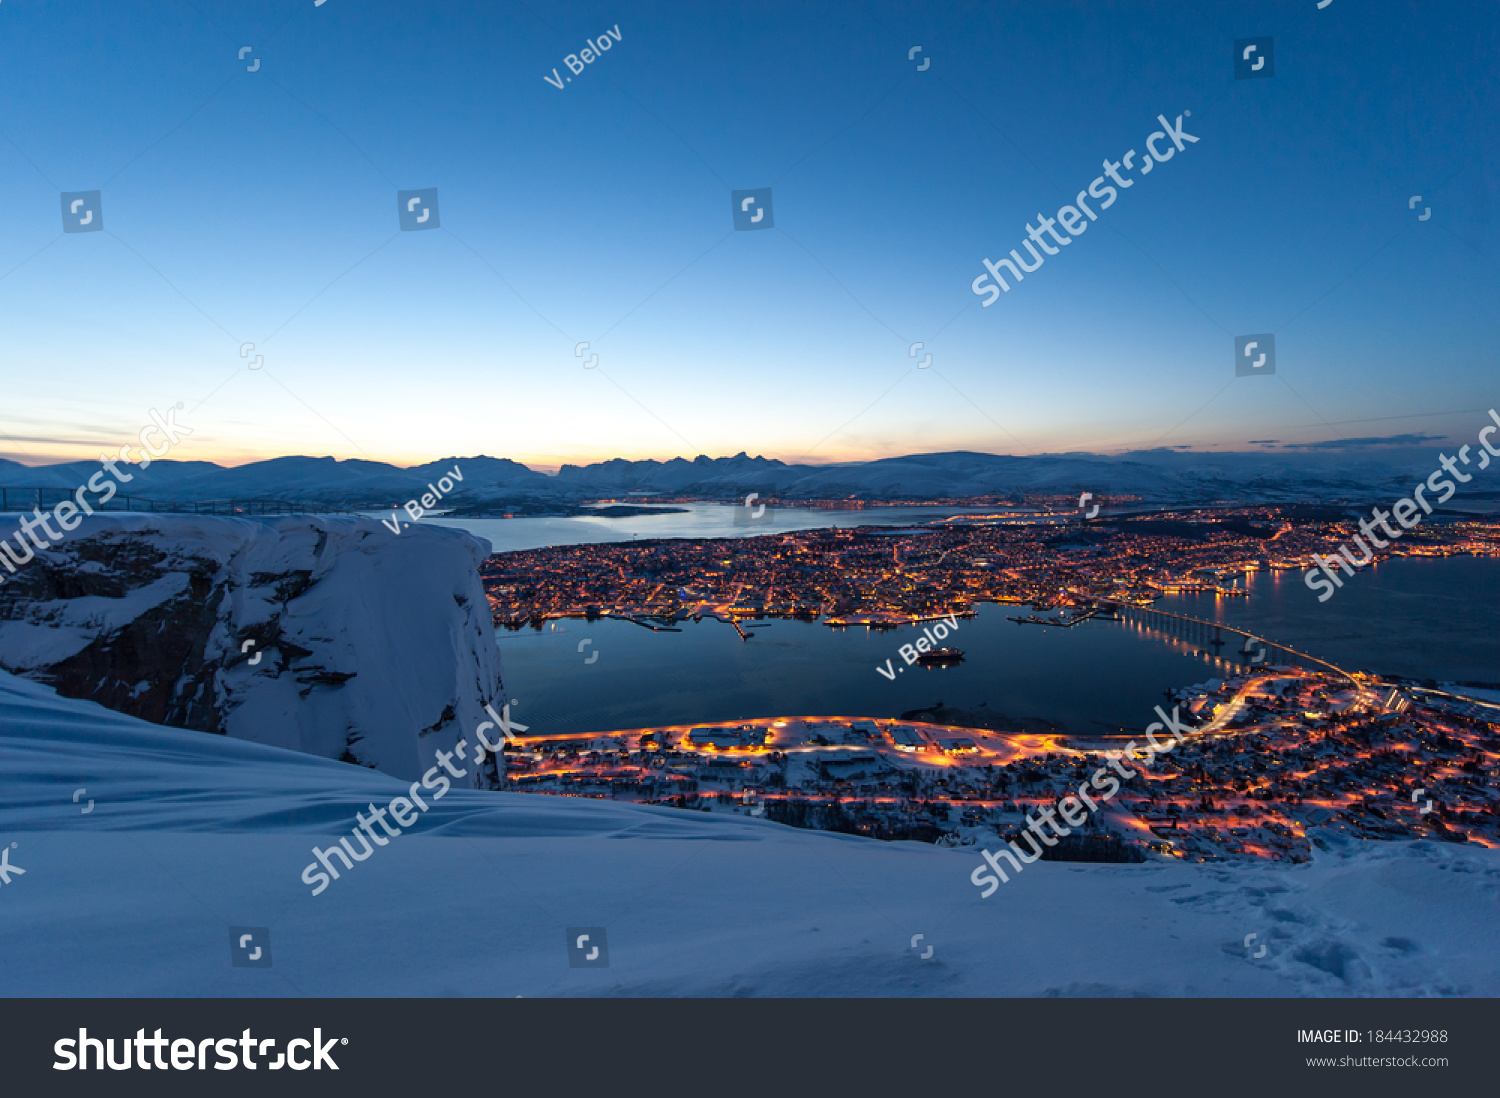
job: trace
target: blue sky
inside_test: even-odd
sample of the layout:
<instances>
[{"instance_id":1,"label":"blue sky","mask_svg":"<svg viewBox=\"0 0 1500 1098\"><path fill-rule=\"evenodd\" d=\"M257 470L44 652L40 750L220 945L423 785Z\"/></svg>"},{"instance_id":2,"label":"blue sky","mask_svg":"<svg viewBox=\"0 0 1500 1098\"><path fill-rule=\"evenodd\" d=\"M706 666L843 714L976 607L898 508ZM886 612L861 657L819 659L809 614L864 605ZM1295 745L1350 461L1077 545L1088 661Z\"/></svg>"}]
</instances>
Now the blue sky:
<instances>
[{"instance_id":1,"label":"blue sky","mask_svg":"<svg viewBox=\"0 0 1500 1098\"><path fill-rule=\"evenodd\" d=\"M192 433L171 456L233 464L293 452L411 462L484 452L544 467L609 458L757 452L792 461L835 461L954 449L1025 453L1179 446L1218 450L1392 435L1469 438L1496 394L1500 272L1496 227L1497 30L1491 5L1346 0L1161 6L1127 3L609 5L180 0L174 3L5 1L0 7L0 275L0 456L30 462L85 458L135 437L155 409L181 402ZM1136 183L1087 232L989 309L969 290L983 259L1020 246L1026 221L1054 212L1169 117L1201 139ZM59 191L101 190L105 232L61 234ZM1275 332L1277 376L1234 379L1234 336ZM728 191L772 186L775 229L733 232ZM441 229L398 232L395 190L438 187ZM1233 40L1275 36L1275 77L1234 80ZM557 90L544 77L614 26L621 41Z\"/></svg>"}]
</instances>

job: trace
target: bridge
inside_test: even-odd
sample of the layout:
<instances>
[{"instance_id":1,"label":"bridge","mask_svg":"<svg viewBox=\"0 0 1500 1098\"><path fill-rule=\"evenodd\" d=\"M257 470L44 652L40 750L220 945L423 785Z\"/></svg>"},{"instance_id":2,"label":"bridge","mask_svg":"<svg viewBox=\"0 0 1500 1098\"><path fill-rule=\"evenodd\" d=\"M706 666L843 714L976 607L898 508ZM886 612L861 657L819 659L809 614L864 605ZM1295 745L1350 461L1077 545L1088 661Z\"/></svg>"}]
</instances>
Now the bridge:
<instances>
[{"instance_id":1,"label":"bridge","mask_svg":"<svg viewBox=\"0 0 1500 1098\"><path fill-rule=\"evenodd\" d=\"M1240 628L1114 599L1100 598L1097 602L1120 610L1122 618L1127 615L1151 628L1173 633L1186 639L1216 647L1225 645L1222 634L1226 632L1258 642L1268 650L1274 650L1292 657L1292 661L1315 665L1343 677L1358 689L1364 690L1352 674L1328 661ZM1248 650L1242 648L1241 656L1247 663L1251 662Z\"/></svg>"}]
</instances>

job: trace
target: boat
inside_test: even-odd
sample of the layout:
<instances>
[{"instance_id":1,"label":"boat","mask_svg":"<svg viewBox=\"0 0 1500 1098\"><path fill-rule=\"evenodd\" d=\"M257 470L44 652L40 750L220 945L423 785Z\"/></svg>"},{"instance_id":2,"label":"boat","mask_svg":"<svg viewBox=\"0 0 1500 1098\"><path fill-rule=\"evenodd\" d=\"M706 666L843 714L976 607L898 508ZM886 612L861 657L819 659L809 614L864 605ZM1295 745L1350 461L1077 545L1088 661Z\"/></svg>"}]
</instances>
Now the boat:
<instances>
[{"instance_id":1,"label":"boat","mask_svg":"<svg viewBox=\"0 0 1500 1098\"><path fill-rule=\"evenodd\" d=\"M917 662L924 666L952 666L964 661L964 653L959 649L943 647L930 650L920 654L917 658Z\"/></svg>"}]
</instances>

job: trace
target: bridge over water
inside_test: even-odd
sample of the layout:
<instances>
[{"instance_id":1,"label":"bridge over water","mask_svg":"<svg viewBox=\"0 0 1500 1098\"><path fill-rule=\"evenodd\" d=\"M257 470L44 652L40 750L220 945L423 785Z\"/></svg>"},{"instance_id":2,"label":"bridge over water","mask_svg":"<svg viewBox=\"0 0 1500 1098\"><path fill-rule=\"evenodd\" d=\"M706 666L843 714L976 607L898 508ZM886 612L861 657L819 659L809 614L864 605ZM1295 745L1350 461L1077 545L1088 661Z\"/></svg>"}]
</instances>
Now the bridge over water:
<instances>
[{"instance_id":1,"label":"bridge over water","mask_svg":"<svg viewBox=\"0 0 1500 1098\"><path fill-rule=\"evenodd\" d=\"M1227 633L1255 641L1269 651L1284 653L1291 658L1289 662L1309 664L1328 670L1359 686L1351 673L1326 660L1240 628L1229 625L1114 599L1097 599L1099 603L1116 608L1122 616L1138 621L1151 628L1170 633L1194 642L1218 648L1226 644L1222 634ZM1253 659L1246 646L1242 646L1239 655L1247 663L1263 663L1265 659Z\"/></svg>"}]
</instances>

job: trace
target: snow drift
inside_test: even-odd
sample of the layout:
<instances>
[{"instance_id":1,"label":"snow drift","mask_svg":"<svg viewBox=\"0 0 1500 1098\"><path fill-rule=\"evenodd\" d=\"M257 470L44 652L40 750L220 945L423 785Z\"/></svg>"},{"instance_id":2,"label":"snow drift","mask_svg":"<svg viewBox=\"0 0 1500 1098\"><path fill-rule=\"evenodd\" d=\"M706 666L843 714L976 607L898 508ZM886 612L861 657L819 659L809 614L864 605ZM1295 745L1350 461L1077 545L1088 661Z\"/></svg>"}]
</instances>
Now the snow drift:
<instances>
[{"instance_id":1,"label":"snow drift","mask_svg":"<svg viewBox=\"0 0 1500 1098\"><path fill-rule=\"evenodd\" d=\"M407 791L405 783L370 770L247 742L154 726L0 673L0 845L21 874L0 886L0 996L865 995L1040 996L1490 996L1500 994L1500 946L1492 928L1500 889L1500 852L1452 844L1326 842L1309 865L1094 865L1040 862L985 901L968 880L977 852L793 830L759 818L457 788L317 898L299 878L314 845L325 847L351 827L355 813ZM564 940L567 927L605 929L610 967L570 968ZM271 968L237 968L231 964L229 926L266 928Z\"/></svg>"}]
</instances>

